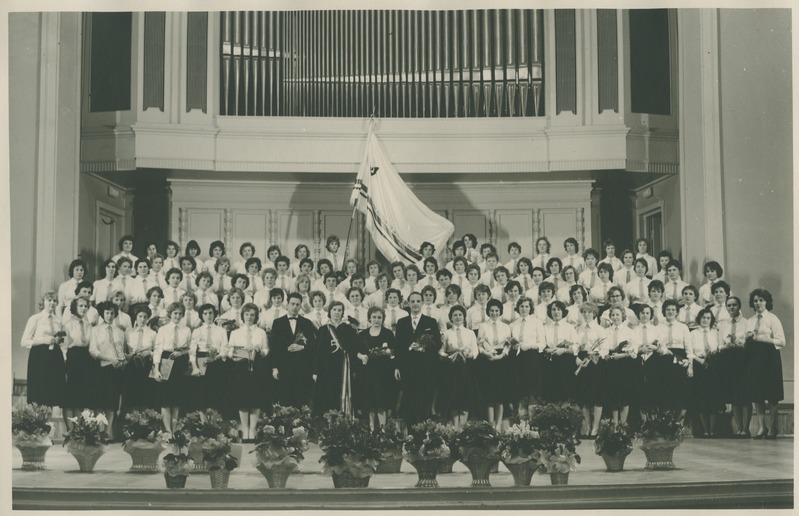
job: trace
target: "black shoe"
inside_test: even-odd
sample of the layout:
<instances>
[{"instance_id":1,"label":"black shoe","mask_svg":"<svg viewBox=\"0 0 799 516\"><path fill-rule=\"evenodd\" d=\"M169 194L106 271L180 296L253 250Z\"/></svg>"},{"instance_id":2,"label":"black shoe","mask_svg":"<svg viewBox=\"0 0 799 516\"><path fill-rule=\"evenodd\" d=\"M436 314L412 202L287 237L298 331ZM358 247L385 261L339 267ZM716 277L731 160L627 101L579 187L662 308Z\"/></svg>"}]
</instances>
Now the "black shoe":
<instances>
[{"instance_id":1,"label":"black shoe","mask_svg":"<svg viewBox=\"0 0 799 516\"><path fill-rule=\"evenodd\" d=\"M776 440L778 436L774 434L768 434L764 436L764 439L772 440Z\"/></svg>"},{"instance_id":2,"label":"black shoe","mask_svg":"<svg viewBox=\"0 0 799 516\"><path fill-rule=\"evenodd\" d=\"M759 433L753 436L752 435L752 439L759 440L765 439L764 438L768 435L765 433Z\"/></svg>"}]
</instances>

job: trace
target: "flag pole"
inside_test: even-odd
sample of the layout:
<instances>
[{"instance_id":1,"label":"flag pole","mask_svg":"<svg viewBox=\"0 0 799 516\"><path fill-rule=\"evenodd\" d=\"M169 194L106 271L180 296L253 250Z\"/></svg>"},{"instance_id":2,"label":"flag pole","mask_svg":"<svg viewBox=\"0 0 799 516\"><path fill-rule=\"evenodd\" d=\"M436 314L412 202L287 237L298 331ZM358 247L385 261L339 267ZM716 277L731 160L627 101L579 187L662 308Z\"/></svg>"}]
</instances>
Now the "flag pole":
<instances>
[{"instance_id":1,"label":"flag pole","mask_svg":"<svg viewBox=\"0 0 799 516\"><path fill-rule=\"evenodd\" d=\"M349 255L349 246L352 228L355 217L357 211L358 203L356 202L353 207L353 211L352 212L346 239L344 253L340 271L337 272L343 272L346 263ZM368 139L369 133L371 133L374 122L374 107L373 111L370 117L369 125L369 129L367 135L367 140L366 144L368 153Z\"/></svg>"}]
</instances>

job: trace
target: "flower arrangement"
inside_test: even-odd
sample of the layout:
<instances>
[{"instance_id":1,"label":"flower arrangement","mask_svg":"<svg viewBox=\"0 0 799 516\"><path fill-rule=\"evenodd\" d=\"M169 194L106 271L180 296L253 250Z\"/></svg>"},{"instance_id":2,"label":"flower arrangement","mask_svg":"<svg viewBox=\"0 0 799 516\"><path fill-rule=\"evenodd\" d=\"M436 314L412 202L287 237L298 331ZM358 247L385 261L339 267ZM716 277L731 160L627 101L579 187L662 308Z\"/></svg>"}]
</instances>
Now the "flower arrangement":
<instances>
[{"instance_id":1,"label":"flower arrangement","mask_svg":"<svg viewBox=\"0 0 799 516\"><path fill-rule=\"evenodd\" d=\"M506 355L510 353L511 351L515 351L515 355L517 355L521 352L521 348L520 341L514 337L510 337L504 341L504 346Z\"/></svg>"},{"instance_id":2,"label":"flower arrangement","mask_svg":"<svg viewBox=\"0 0 799 516\"><path fill-rule=\"evenodd\" d=\"M297 471L299 462L304 459L303 452L308 451L308 429L311 423L311 415L310 410L306 405L300 409L293 407L284 407L279 404L274 404L272 415L262 417L256 425L255 448L251 453L256 453L256 464L269 468L276 466L289 466L292 471Z\"/></svg>"},{"instance_id":3,"label":"flower arrangement","mask_svg":"<svg viewBox=\"0 0 799 516\"><path fill-rule=\"evenodd\" d=\"M54 338L57 339L55 343L49 345L49 349L52 350L56 345L61 346L62 346L65 340L66 334L67 333L63 331L59 331L54 334Z\"/></svg>"},{"instance_id":4,"label":"flower arrangement","mask_svg":"<svg viewBox=\"0 0 799 516\"><path fill-rule=\"evenodd\" d=\"M386 425L382 428L374 430L380 446L383 452L382 456L383 460L398 459L402 457L402 447L405 440L405 436L400 430L397 421L389 420Z\"/></svg>"},{"instance_id":5,"label":"flower arrangement","mask_svg":"<svg viewBox=\"0 0 799 516\"><path fill-rule=\"evenodd\" d=\"M549 449L541 450L538 457L538 461L547 473L561 473L563 474L576 471L576 465L580 463L581 459L574 449L570 449L567 445L560 443Z\"/></svg>"},{"instance_id":6,"label":"flower arrangement","mask_svg":"<svg viewBox=\"0 0 799 516\"><path fill-rule=\"evenodd\" d=\"M178 429L173 434L169 435L166 442L173 447L173 452L166 454L163 458L163 463L166 475L173 477L189 475L193 468L193 462L184 451L188 449L190 437L186 430Z\"/></svg>"},{"instance_id":7,"label":"flower arrangement","mask_svg":"<svg viewBox=\"0 0 799 516\"><path fill-rule=\"evenodd\" d=\"M210 471L226 469L224 470L231 471L237 467L238 463L237 459L230 454L231 448L230 443L230 439L225 437L219 437L215 438L208 438L202 444L203 461Z\"/></svg>"},{"instance_id":8,"label":"flower arrangement","mask_svg":"<svg viewBox=\"0 0 799 516\"><path fill-rule=\"evenodd\" d=\"M594 445L596 455L623 456L628 455L632 450L632 439L629 433L627 424L618 422L609 419L605 419L600 422L599 429Z\"/></svg>"},{"instance_id":9,"label":"flower arrangement","mask_svg":"<svg viewBox=\"0 0 799 516\"><path fill-rule=\"evenodd\" d=\"M186 431L191 437L192 441L198 441L203 439L224 437L229 439L233 442L240 442L241 438L238 422L225 420L218 412L212 409L208 409L204 412L198 411L191 412L178 421L177 427Z\"/></svg>"},{"instance_id":10,"label":"flower arrangement","mask_svg":"<svg viewBox=\"0 0 799 516\"><path fill-rule=\"evenodd\" d=\"M218 326L223 328L229 335L235 330L239 328L238 322L234 319L227 319L219 317L215 321Z\"/></svg>"},{"instance_id":11,"label":"flower arrangement","mask_svg":"<svg viewBox=\"0 0 799 516\"><path fill-rule=\"evenodd\" d=\"M677 411L663 410L652 410L650 411L645 411L646 419L642 424L640 429L636 434L636 438L643 441L664 440L681 442L684 437L684 429L683 422Z\"/></svg>"},{"instance_id":12,"label":"flower arrangement","mask_svg":"<svg viewBox=\"0 0 799 516\"><path fill-rule=\"evenodd\" d=\"M374 474L381 458L381 451L379 439L367 426L356 420L349 418L339 411L330 411L324 415L328 426L320 431L320 447L324 453L319 461L323 466L323 473L331 475L336 474L348 473L357 478L364 478Z\"/></svg>"},{"instance_id":13,"label":"flower arrangement","mask_svg":"<svg viewBox=\"0 0 799 516\"><path fill-rule=\"evenodd\" d=\"M451 452L447 442L452 434L445 426L429 419L413 426L404 443L404 457L410 462L422 460L445 458L450 457Z\"/></svg>"},{"instance_id":14,"label":"flower arrangement","mask_svg":"<svg viewBox=\"0 0 799 516\"><path fill-rule=\"evenodd\" d=\"M64 434L63 446L72 443L87 446L98 446L107 444L109 439L106 430L108 422L104 414L100 413L95 413L85 409L79 416L68 419L73 423L73 429Z\"/></svg>"},{"instance_id":15,"label":"flower arrangement","mask_svg":"<svg viewBox=\"0 0 799 516\"><path fill-rule=\"evenodd\" d=\"M491 424L486 421L471 421L466 423L462 429L455 434L454 441L455 446L458 449L460 457L463 462L467 462L472 458L499 459L499 447L500 443L499 436L495 428Z\"/></svg>"},{"instance_id":16,"label":"flower arrangement","mask_svg":"<svg viewBox=\"0 0 799 516\"><path fill-rule=\"evenodd\" d=\"M389 347L387 342L383 342L381 346L369 349L369 357L373 359L388 359L393 358L393 351Z\"/></svg>"},{"instance_id":17,"label":"flower arrangement","mask_svg":"<svg viewBox=\"0 0 799 516\"><path fill-rule=\"evenodd\" d=\"M147 409L142 411L134 411L125 415L125 422L122 428L122 432L125 442L132 441L148 441L153 443L162 441L164 436L163 427L163 420L161 414L151 409Z\"/></svg>"},{"instance_id":18,"label":"flower arrangement","mask_svg":"<svg viewBox=\"0 0 799 516\"><path fill-rule=\"evenodd\" d=\"M499 449L501 459L506 463L515 464L519 464L536 459L538 453L541 448L540 434L535 428L531 427L529 421L525 420L519 422L511 426L500 435L500 445Z\"/></svg>"},{"instance_id":19,"label":"flower arrangement","mask_svg":"<svg viewBox=\"0 0 799 516\"><path fill-rule=\"evenodd\" d=\"M432 335L430 333L426 332L421 335L417 341L411 343L409 347L409 351L422 352L428 352L435 346L435 342Z\"/></svg>"},{"instance_id":20,"label":"flower arrangement","mask_svg":"<svg viewBox=\"0 0 799 516\"><path fill-rule=\"evenodd\" d=\"M49 435L52 427L49 422L52 415L52 409L47 406L40 405L32 403L12 412L12 434L15 442L42 442L49 439Z\"/></svg>"}]
</instances>

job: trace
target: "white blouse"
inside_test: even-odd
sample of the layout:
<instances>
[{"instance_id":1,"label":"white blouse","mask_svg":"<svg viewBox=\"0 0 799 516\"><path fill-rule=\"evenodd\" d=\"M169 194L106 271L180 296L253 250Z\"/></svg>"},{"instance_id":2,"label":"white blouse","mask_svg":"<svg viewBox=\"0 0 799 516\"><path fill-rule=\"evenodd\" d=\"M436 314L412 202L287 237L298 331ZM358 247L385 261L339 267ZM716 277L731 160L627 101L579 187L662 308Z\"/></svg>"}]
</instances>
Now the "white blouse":
<instances>
[{"instance_id":1,"label":"white blouse","mask_svg":"<svg viewBox=\"0 0 799 516\"><path fill-rule=\"evenodd\" d=\"M496 350L503 350L505 341L511 337L511 330L509 325L500 320L494 321L489 320L480 326L478 332L478 341L483 352L492 353Z\"/></svg>"},{"instance_id":2,"label":"white blouse","mask_svg":"<svg viewBox=\"0 0 799 516\"><path fill-rule=\"evenodd\" d=\"M455 327L446 331L443 338L443 344L439 352L440 355L445 357L455 352L460 351L467 358L473 359L477 357L479 351L477 343L477 338L474 332L461 326L462 327Z\"/></svg>"},{"instance_id":3,"label":"white blouse","mask_svg":"<svg viewBox=\"0 0 799 516\"><path fill-rule=\"evenodd\" d=\"M545 348L544 325L534 316L528 315L523 318L519 318L510 326L511 330L511 335L519 341L522 350L527 350L534 349L541 351Z\"/></svg>"}]
</instances>

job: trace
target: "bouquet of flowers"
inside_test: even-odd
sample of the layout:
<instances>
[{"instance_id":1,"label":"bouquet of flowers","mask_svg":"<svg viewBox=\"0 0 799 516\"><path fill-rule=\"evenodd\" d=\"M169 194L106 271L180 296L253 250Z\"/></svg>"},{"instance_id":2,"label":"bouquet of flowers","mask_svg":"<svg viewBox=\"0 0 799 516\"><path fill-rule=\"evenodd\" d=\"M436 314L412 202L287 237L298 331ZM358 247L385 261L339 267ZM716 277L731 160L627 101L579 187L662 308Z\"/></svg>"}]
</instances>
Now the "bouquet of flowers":
<instances>
[{"instance_id":1,"label":"bouquet of flowers","mask_svg":"<svg viewBox=\"0 0 799 516\"><path fill-rule=\"evenodd\" d=\"M603 338L597 338L591 345L587 351L581 351L578 353L578 357L581 361L575 372L575 376L579 374L582 368L587 367L591 363L596 364L600 361L599 353L599 349L604 340Z\"/></svg>"},{"instance_id":2,"label":"bouquet of flowers","mask_svg":"<svg viewBox=\"0 0 799 516\"><path fill-rule=\"evenodd\" d=\"M511 351L515 351L515 355L519 355L521 348L520 341L514 337L510 337L504 341L505 354L508 355Z\"/></svg>"},{"instance_id":3,"label":"bouquet of flowers","mask_svg":"<svg viewBox=\"0 0 799 516\"><path fill-rule=\"evenodd\" d=\"M284 407L275 403L272 415L262 417L256 425L255 448L251 453L256 453L256 465L261 465L267 468L284 465L291 467L293 471L297 470L299 462L303 460L303 452L308 451L308 429L311 423L310 409L306 406L300 409L293 407Z\"/></svg>"},{"instance_id":4,"label":"bouquet of flowers","mask_svg":"<svg viewBox=\"0 0 799 516\"><path fill-rule=\"evenodd\" d=\"M373 431L376 436L382 451L382 460L386 461L394 459L398 459L402 457L402 445L405 439L405 435L400 431L396 421L391 420L382 428Z\"/></svg>"},{"instance_id":5,"label":"bouquet of flowers","mask_svg":"<svg viewBox=\"0 0 799 516\"><path fill-rule=\"evenodd\" d=\"M147 409L142 411L134 411L126 414L122 430L125 442L134 441L147 441L151 443L159 442L163 440L166 434L162 430L163 426L163 422L161 414L151 409Z\"/></svg>"},{"instance_id":6,"label":"bouquet of flowers","mask_svg":"<svg viewBox=\"0 0 799 516\"><path fill-rule=\"evenodd\" d=\"M663 410L654 409L656 410L644 411L646 419L642 424L640 429L636 434L636 438L642 441L665 440L681 442L683 440L685 431L682 420L677 411Z\"/></svg>"},{"instance_id":7,"label":"bouquet of flowers","mask_svg":"<svg viewBox=\"0 0 799 516\"><path fill-rule=\"evenodd\" d=\"M219 317L214 321L220 327L224 328L228 335L228 336L235 330L239 328L238 322L234 319L227 319Z\"/></svg>"},{"instance_id":8,"label":"bouquet of flowers","mask_svg":"<svg viewBox=\"0 0 799 516\"><path fill-rule=\"evenodd\" d=\"M471 421L466 423L462 429L457 433L454 439L454 443L458 450L462 461L467 462L473 457L478 457L490 459L499 459L499 447L500 443L499 436L495 428L491 424L486 421Z\"/></svg>"},{"instance_id":9,"label":"bouquet of flowers","mask_svg":"<svg viewBox=\"0 0 799 516\"><path fill-rule=\"evenodd\" d=\"M15 442L28 442L43 443L49 440L49 435L52 427L49 422L52 415L52 409L47 406L40 405L32 403L12 412L12 435Z\"/></svg>"},{"instance_id":10,"label":"bouquet of flowers","mask_svg":"<svg viewBox=\"0 0 799 516\"><path fill-rule=\"evenodd\" d=\"M359 421L349 418L339 411L330 411L324 415L328 425L320 431L320 447L324 453L319 461L323 466L323 473L330 475L347 472L360 479L374 474L381 459L381 452L379 439L369 428Z\"/></svg>"},{"instance_id":11,"label":"bouquet of flowers","mask_svg":"<svg viewBox=\"0 0 799 516\"><path fill-rule=\"evenodd\" d=\"M288 346L288 351L291 352L299 351L303 349L307 346L308 341L304 334L300 332L295 339L293 343Z\"/></svg>"},{"instance_id":12,"label":"bouquet of flowers","mask_svg":"<svg viewBox=\"0 0 799 516\"><path fill-rule=\"evenodd\" d=\"M405 440L404 448L405 452L404 455L405 459L411 462L418 460L445 458L449 457L451 452L447 442L449 435L451 434L445 426L428 419L421 423L414 425Z\"/></svg>"},{"instance_id":13,"label":"bouquet of flowers","mask_svg":"<svg viewBox=\"0 0 799 516\"><path fill-rule=\"evenodd\" d=\"M182 475L188 475L193 469L193 462L183 450L187 450L190 442L190 437L186 430L176 430L173 434L169 435L166 442L173 447L173 452L166 454L163 458L163 463L166 474L172 477Z\"/></svg>"},{"instance_id":14,"label":"bouquet of flowers","mask_svg":"<svg viewBox=\"0 0 799 516\"><path fill-rule=\"evenodd\" d=\"M579 443L577 436L583 420L582 410L577 406L567 403L549 403L541 405L534 406L529 418L531 426L538 429L543 446L552 449L558 444L563 444L573 451Z\"/></svg>"},{"instance_id":15,"label":"bouquet of flowers","mask_svg":"<svg viewBox=\"0 0 799 516\"><path fill-rule=\"evenodd\" d=\"M210 471L225 469L231 471L237 467L238 463L237 459L230 454L231 448L230 443L230 439L222 436L215 438L208 438L202 444L203 461Z\"/></svg>"},{"instance_id":16,"label":"bouquet of flowers","mask_svg":"<svg viewBox=\"0 0 799 516\"><path fill-rule=\"evenodd\" d=\"M375 347L369 349L369 355L370 359L389 359L393 358L393 351L389 347L387 342L383 342L381 346Z\"/></svg>"},{"instance_id":17,"label":"bouquet of flowers","mask_svg":"<svg viewBox=\"0 0 799 516\"><path fill-rule=\"evenodd\" d=\"M576 471L576 467L582 460L575 450L562 443L558 443L552 447L545 448L539 451L538 456L538 461L547 473L567 473Z\"/></svg>"},{"instance_id":18,"label":"bouquet of flowers","mask_svg":"<svg viewBox=\"0 0 799 516\"><path fill-rule=\"evenodd\" d=\"M59 331L54 334L54 338L57 339L55 343L49 345L49 349L52 350L57 345L59 346L63 345L66 336L66 332L62 331Z\"/></svg>"},{"instance_id":19,"label":"bouquet of flowers","mask_svg":"<svg viewBox=\"0 0 799 516\"><path fill-rule=\"evenodd\" d=\"M632 440L626 423L619 423L609 419L605 419L600 422L599 430L594 443L594 447L596 455L607 455L616 457L628 455L632 450Z\"/></svg>"},{"instance_id":20,"label":"bouquet of flowers","mask_svg":"<svg viewBox=\"0 0 799 516\"><path fill-rule=\"evenodd\" d=\"M108 443L108 436L105 430L108 426L108 422L104 414L100 413L95 413L85 409L79 416L68 418L73 424L72 430L64 434L63 446L69 443L80 444L86 446L93 446L104 445Z\"/></svg>"},{"instance_id":21,"label":"bouquet of flowers","mask_svg":"<svg viewBox=\"0 0 799 516\"><path fill-rule=\"evenodd\" d=\"M200 411L196 411L186 414L177 424L177 428L188 433L192 442L197 442L204 439L215 438L226 438L233 442L240 442L241 438L238 422L225 420L220 413L212 409L208 409L202 413L205 418L204 422Z\"/></svg>"},{"instance_id":22,"label":"bouquet of flowers","mask_svg":"<svg viewBox=\"0 0 799 516\"><path fill-rule=\"evenodd\" d=\"M538 452L541 448L540 434L535 428L531 427L529 421L525 420L521 420L520 422L511 426L500 435L500 445L499 449L501 458L505 463L518 464L534 460L537 456Z\"/></svg>"},{"instance_id":23,"label":"bouquet of flowers","mask_svg":"<svg viewBox=\"0 0 799 516\"><path fill-rule=\"evenodd\" d=\"M411 343L409 350L417 352L427 352L431 350L435 345L433 337L430 333L426 332L421 335L417 341Z\"/></svg>"},{"instance_id":24,"label":"bouquet of flowers","mask_svg":"<svg viewBox=\"0 0 799 516\"><path fill-rule=\"evenodd\" d=\"M629 345L629 341L625 340L619 343L615 348L611 349L607 356L608 360L609 359L613 358L613 355L618 354L625 354L629 355L627 350Z\"/></svg>"}]
</instances>

